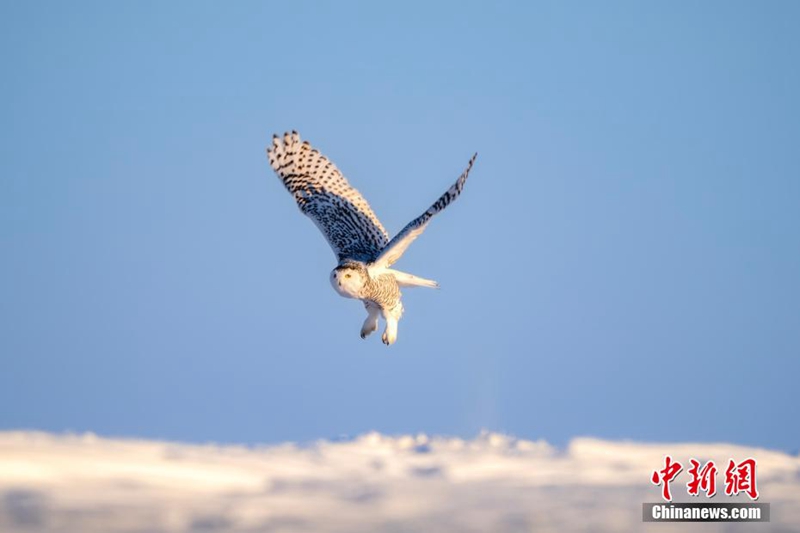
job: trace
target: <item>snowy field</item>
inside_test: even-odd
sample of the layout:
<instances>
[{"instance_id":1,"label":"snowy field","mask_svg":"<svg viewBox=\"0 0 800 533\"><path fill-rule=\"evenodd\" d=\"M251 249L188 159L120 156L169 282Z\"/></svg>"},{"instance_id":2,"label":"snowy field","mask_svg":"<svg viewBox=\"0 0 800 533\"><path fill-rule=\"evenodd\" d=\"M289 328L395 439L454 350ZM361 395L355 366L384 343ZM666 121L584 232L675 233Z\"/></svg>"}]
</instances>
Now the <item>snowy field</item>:
<instances>
[{"instance_id":1,"label":"snowy field","mask_svg":"<svg viewBox=\"0 0 800 533\"><path fill-rule=\"evenodd\" d=\"M86 533L143 532L358 532L687 531L719 532L758 531L800 531L800 458L784 453L725 444L651 444L575 438L566 449L487 432L471 440L423 436L390 437L372 433L347 441L320 441L303 445L285 444L256 447L197 445L154 441L102 438L92 435L58 435L35 432L0 432L0 531L7 533L54 532ZM690 457L726 462L728 458L757 457L760 502L771 503L772 522L768 524L642 524L641 503L659 501L659 489L648 482L653 469L661 468L665 453L687 464ZM685 470L672 486L676 501L688 501ZM739 499L718 494L712 501L727 502ZM719 475L718 487L724 484L724 472Z\"/></svg>"}]
</instances>

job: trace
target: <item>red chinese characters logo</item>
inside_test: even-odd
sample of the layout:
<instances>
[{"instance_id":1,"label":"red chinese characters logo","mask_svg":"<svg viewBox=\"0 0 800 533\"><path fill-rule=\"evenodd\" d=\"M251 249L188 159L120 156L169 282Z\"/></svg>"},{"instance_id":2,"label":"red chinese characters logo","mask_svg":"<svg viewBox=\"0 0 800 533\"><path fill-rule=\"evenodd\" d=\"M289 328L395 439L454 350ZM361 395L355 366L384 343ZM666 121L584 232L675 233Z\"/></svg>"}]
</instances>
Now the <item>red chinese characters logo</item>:
<instances>
[{"instance_id":1,"label":"red chinese characters logo","mask_svg":"<svg viewBox=\"0 0 800 533\"><path fill-rule=\"evenodd\" d=\"M725 474L725 494L730 496L736 495L740 492L746 493L752 500L756 500L759 496L757 488L756 475L756 463L755 459L749 458L737 464L731 458Z\"/></svg>"},{"instance_id":2,"label":"red chinese characters logo","mask_svg":"<svg viewBox=\"0 0 800 533\"><path fill-rule=\"evenodd\" d=\"M755 459L749 458L737 464L734 460L730 459L725 474L725 495L734 496L742 492L746 494L753 500L758 499L756 468L757 464ZM697 496L703 491L709 499L716 494L716 479L718 471L714 461L710 460L704 464L691 457L688 473L691 479L686 483L688 495ZM684 468L681 463L673 460L671 456L667 455L664 462L664 468L653 472L650 480L654 485L662 487L662 497L665 501L672 502L670 484Z\"/></svg>"},{"instance_id":3,"label":"red chinese characters logo","mask_svg":"<svg viewBox=\"0 0 800 533\"><path fill-rule=\"evenodd\" d=\"M667 455L665 458L665 468L658 471L654 471L651 477L651 482L656 485L662 485L662 497L667 501L672 501L671 493L669 484L677 475L682 469L682 465L677 462L673 462L671 456Z\"/></svg>"}]
</instances>

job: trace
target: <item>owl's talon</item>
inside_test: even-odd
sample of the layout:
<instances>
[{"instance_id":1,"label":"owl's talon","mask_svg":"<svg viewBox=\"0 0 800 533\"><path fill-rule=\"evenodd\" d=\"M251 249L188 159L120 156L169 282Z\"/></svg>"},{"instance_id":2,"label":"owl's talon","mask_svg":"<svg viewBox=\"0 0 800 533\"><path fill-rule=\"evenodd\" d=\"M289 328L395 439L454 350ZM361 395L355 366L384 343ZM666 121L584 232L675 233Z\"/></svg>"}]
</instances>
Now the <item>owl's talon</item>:
<instances>
[{"instance_id":1,"label":"owl's talon","mask_svg":"<svg viewBox=\"0 0 800 533\"><path fill-rule=\"evenodd\" d=\"M365 339L372 333L378 329L378 318L380 313L380 309L372 305L365 305L368 312L368 315L363 324L360 333L361 338Z\"/></svg>"}]
</instances>

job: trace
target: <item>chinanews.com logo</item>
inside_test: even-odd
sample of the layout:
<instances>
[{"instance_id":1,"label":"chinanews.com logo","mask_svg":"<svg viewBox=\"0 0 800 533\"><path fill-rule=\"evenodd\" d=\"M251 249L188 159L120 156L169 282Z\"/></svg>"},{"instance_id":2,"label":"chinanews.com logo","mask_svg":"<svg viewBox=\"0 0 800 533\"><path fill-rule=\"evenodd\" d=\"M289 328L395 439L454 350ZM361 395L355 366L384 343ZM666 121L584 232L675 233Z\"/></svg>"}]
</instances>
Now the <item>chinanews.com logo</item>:
<instances>
[{"instance_id":1,"label":"chinanews.com logo","mask_svg":"<svg viewBox=\"0 0 800 533\"><path fill-rule=\"evenodd\" d=\"M713 521L742 522L769 522L770 507L768 503L755 503L759 496L757 474L757 460L751 457L737 463L733 458L729 459L724 471L724 495L731 497L741 494L747 495L752 502L698 502L684 503L672 502L672 484L683 470L683 465L666 454L663 469L653 471L650 480L653 485L661 487L661 496L665 503L643 503L643 522L690 522ZM688 495L696 497L703 493L708 500L717 496L717 479L719 471L713 459L703 463L693 458L689 458L690 467L687 471L689 479L685 485Z\"/></svg>"}]
</instances>

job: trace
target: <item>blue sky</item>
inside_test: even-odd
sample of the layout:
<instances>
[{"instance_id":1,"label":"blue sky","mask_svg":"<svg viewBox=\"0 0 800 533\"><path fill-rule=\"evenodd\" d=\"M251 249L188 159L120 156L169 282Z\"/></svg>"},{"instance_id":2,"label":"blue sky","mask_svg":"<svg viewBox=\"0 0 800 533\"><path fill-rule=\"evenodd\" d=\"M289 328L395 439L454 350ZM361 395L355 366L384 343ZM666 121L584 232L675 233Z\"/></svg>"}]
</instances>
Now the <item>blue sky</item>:
<instances>
[{"instance_id":1,"label":"blue sky","mask_svg":"<svg viewBox=\"0 0 800 533\"><path fill-rule=\"evenodd\" d=\"M358 434L367 430L474 435L481 427L561 444L578 435L645 440L725 441L796 451L800 437L796 416L800 347L800 103L798 4L790 2L522 3L109 3L5 2L0 9L0 365L0 429L87 430L109 435L219 442L274 442ZM327 279L336 259L312 223L302 216L267 164L264 149L273 133L296 129L338 165L393 233L434 201L457 177L474 151L480 152L464 194L418 238L397 267L441 282L441 291L407 290L397 345L359 339L363 307L334 293Z\"/></svg>"}]
</instances>

